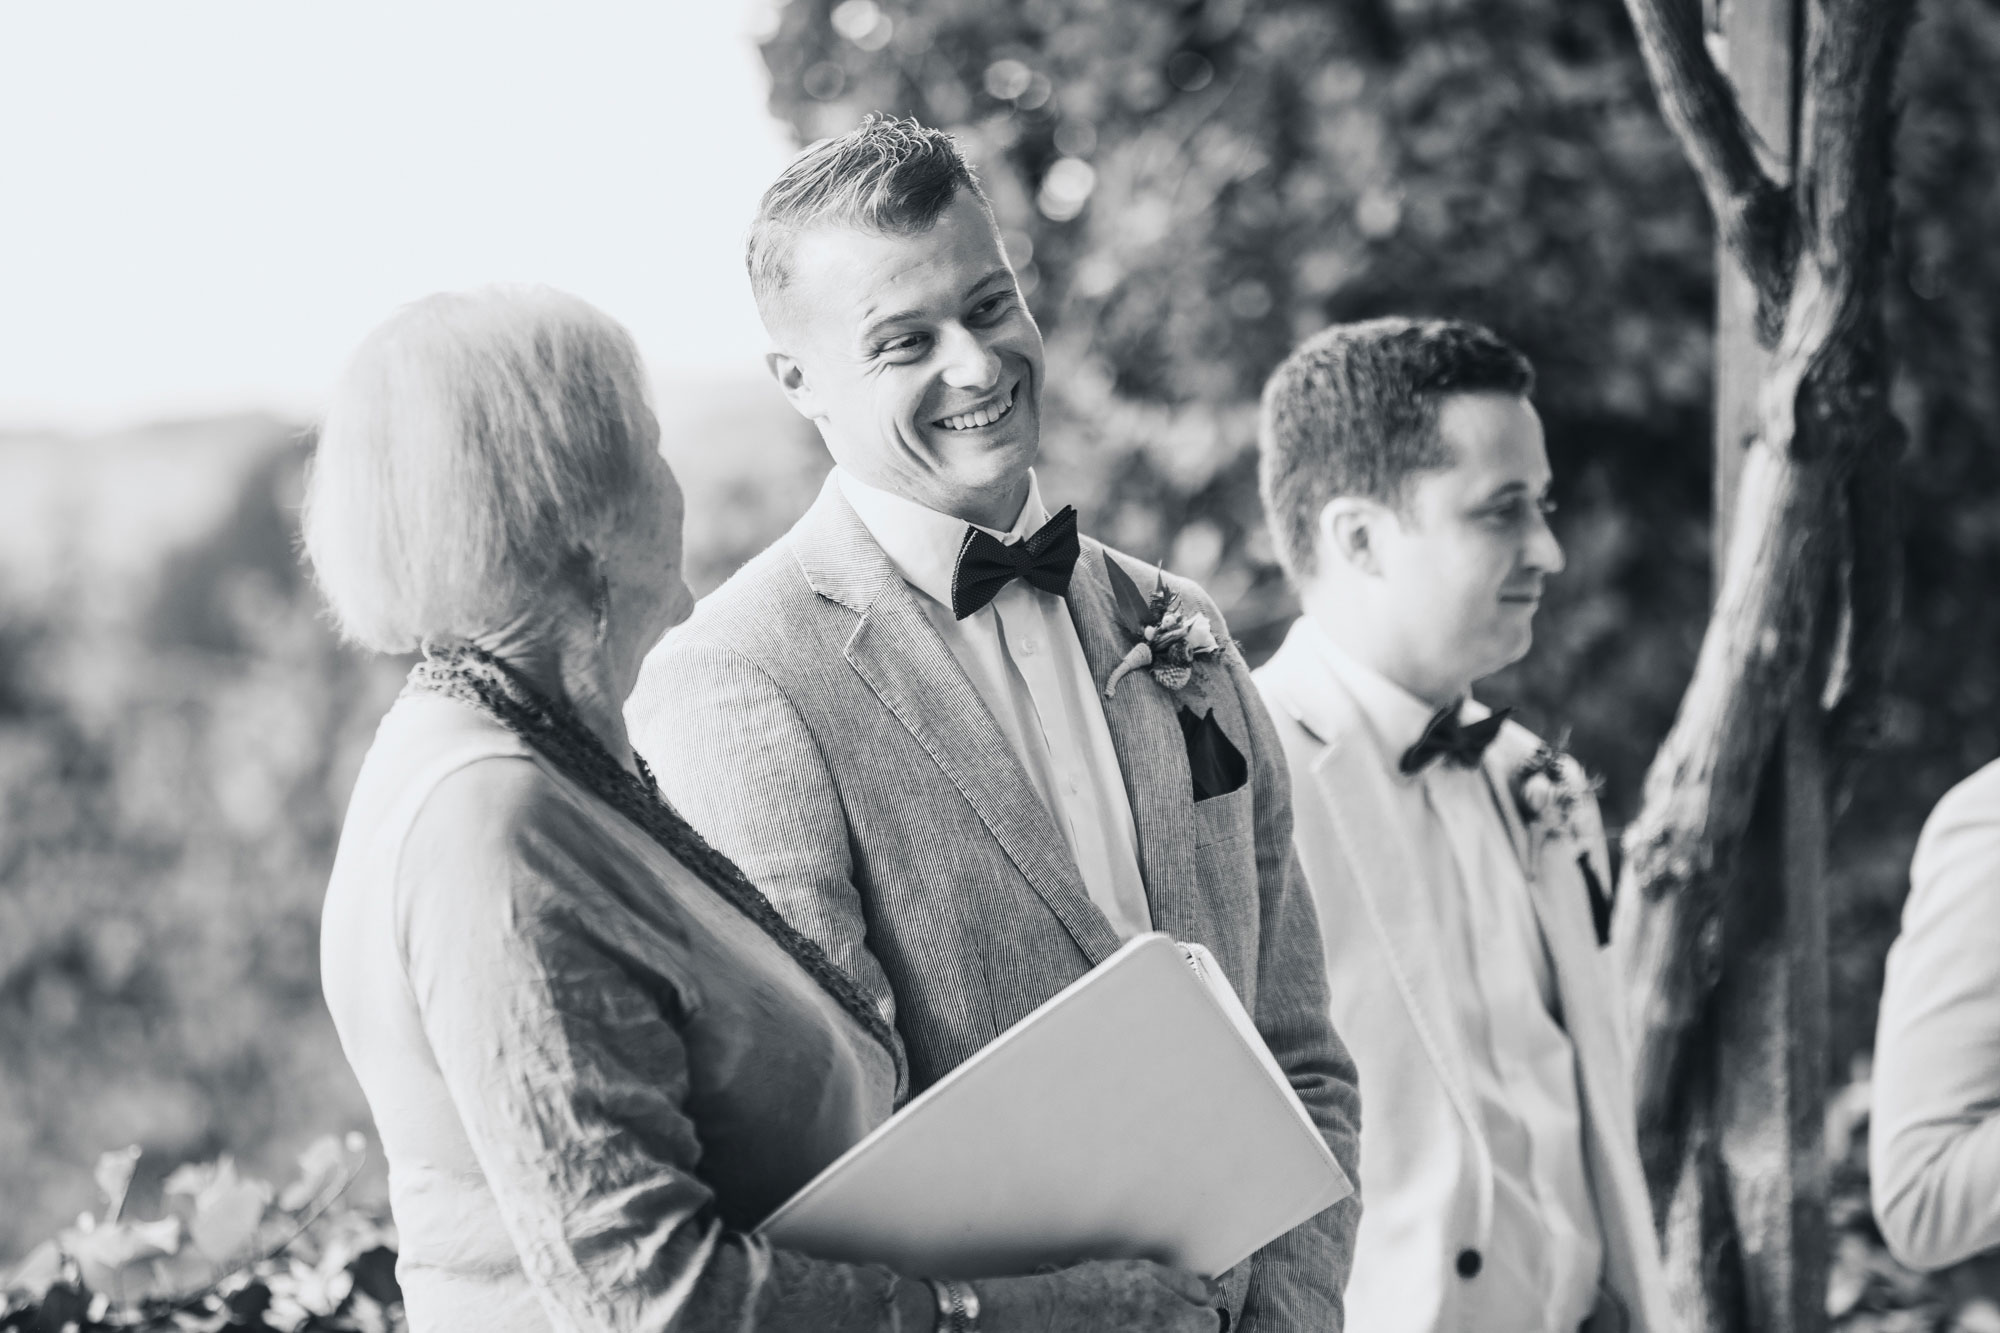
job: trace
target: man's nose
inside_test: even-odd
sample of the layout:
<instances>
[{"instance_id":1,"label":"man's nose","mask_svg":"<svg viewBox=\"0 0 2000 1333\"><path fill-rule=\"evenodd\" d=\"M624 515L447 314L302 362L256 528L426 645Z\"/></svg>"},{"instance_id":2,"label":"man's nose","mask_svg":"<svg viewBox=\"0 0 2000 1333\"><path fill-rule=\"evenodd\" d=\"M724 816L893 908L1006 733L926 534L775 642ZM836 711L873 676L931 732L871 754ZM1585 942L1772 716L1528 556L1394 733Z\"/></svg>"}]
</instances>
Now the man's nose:
<instances>
[{"instance_id":1,"label":"man's nose","mask_svg":"<svg viewBox=\"0 0 2000 1333\"><path fill-rule=\"evenodd\" d=\"M943 378L953 388L979 391L994 387L1000 375L1001 361L997 353L985 345L972 330L958 324L946 330L942 337L941 351L944 359Z\"/></svg>"},{"instance_id":2,"label":"man's nose","mask_svg":"<svg viewBox=\"0 0 2000 1333\"><path fill-rule=\"evenodd\" d=\"M1533 531L1530 535L1525 563L1549 575L1560 574L1565 567L1566 561L1561 545L1549 524L1546 515L1538 512L1535 519Z\"/></svg>"}]
</instances>

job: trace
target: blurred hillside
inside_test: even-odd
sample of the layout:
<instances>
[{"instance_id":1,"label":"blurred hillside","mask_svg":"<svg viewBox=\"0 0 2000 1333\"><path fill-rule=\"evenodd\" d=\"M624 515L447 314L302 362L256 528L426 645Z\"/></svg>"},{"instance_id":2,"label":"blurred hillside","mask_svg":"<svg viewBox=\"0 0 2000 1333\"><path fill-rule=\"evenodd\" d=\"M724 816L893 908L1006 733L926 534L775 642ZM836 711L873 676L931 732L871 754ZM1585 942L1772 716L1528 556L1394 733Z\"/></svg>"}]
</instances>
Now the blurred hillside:
<instances>
[{"instance_id":1,"label":"blurred hillside","mask_svg":"<svg viewBox=\"0 0 2000 1333\"><path fill-rule=\"evenodd\" d=\"M370 658L335 644L295 555L297 506L309 436L294 424L247 418L179 423L91 439L0 435L0 1174L0 1268L95 1201L88 1167L102 1150L137 1142L146 1148L132 1204L147 1208L174 1164L231 1151L252 1171L282 1179L299 1149L322 1132L367 1127L367 1115L319 999L317 915L347 796L362 753L408 664ZM824 469L816 447L767 381L662 382L658 395L666 452L688 487L690 579L705 591L805 507Z\"/></svg>"}]
</instances>

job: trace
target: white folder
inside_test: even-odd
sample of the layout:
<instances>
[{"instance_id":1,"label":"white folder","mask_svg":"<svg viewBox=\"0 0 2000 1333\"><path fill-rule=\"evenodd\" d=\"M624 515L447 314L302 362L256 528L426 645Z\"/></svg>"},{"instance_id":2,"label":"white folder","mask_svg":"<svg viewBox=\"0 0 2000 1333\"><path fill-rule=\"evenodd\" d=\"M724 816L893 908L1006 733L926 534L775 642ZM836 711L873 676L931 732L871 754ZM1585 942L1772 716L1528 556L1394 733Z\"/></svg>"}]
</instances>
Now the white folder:
<instances>
[{"instance_id":1,"label":"white folder","mask_svg":"<svg viewBox=\"0 0 2000 1333\"><path fill-rule=\"evenodd\" d=\"M972 1278L1022 1274L1088 1259L1151 1258L1214 1277L1352 1192L1348 1180L1208 951L1151 932L1137 936L906 1106L807 1184L758 1228L775 1244L831 1260L883 1263L909 1275Z\"/></svg>"}]
</instances>

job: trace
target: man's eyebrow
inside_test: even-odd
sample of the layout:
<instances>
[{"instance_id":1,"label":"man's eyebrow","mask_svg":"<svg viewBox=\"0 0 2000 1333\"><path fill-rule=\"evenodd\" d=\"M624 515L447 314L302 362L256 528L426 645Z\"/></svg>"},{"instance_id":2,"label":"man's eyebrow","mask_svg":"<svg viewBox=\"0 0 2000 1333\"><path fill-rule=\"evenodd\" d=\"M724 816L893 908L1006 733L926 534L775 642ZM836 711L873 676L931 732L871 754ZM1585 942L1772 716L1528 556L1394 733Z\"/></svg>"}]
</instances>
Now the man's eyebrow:
<instances>
[{"instance_id":1,"label":"man's eyebrow","mask_svg":"<svg viewBox=\"0 0 2000 1333\"><path fill-rule=\"evenodd\" d=\"M884 327L920 317L923 312L915 309L908 309L879 316L866 316L859 335L863 341L867 341Z\"/></svg>"},{"instance_id":2,"label":"man's eyebrow","mask_svg":"<svg viewBox=\"0 0 2000 1333\"><path fill-rule=\"evenodd\" d=\"M907 309L880 316L866 316L861 331L861 338L865 341L885 327L910 319L920 318L925 312L915 309ZM966 290L965 299L969 299L998 280L1011 278L1011 272L1003 266L995 269L981 277Z\"/></svg>"},{"instance_id":3,"label":"man's eyebrow","mask_svg":"<svg viewBox=\"0 0 2000 1333\"><path fill-rule=\"evenodd\" d=\"M1534 494L1545 493L1552 485L1552 481L1541 488L1541 492L1535 492L1528 482L1521 480L1515 480L1504 484L1487 493L1479 503L1484 506L1511 497L1516 494Z\"/></svg>"},{"instance_id":4,"label":"man's eyebrow","mask_svg":"<svg viewBox=\"0 0 2000 1333\"><path fill-rule=\"evenodd\" d=\"M967 299L976 294L982 289L1000 279L1011 279L1011 272L1003 266L993 270L982 277L968 288L966 295Z\"/></svg>"}]
</instances>

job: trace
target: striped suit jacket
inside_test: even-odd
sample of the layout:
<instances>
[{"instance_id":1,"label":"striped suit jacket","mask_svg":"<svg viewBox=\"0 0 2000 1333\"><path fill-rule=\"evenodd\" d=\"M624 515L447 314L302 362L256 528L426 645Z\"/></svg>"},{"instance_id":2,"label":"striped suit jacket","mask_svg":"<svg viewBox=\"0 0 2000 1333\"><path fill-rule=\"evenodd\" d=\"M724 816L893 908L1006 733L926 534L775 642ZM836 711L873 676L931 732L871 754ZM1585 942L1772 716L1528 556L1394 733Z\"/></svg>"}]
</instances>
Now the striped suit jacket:
<instances>
[{"instance_id":1,"label":"striped suit jacket","mask_svg":"<svg viewBox=\"0 0 2000 1333\"><path fill-rule=\"evenodd\" d=\"M652 652L627 710L634 740L670 800L873 996L903 1042L912 1094L934 1082L1117 948L1120 940L1089 896L1058 828L982 700L908 586L832 481L788 536L747 564ZM1289 781L1280 744L1240 655L1232 648L1177 697L1138 676L1103 703L1136 823L1141 865L1154 927L1213 952L1350 1179L1359 1179L1357 1072L1330 1024L1317 920L1293 850ZM1338 1330L1360 1202L1350 1198L1275 1242L1225 1279L1238 1328ZM1155 573L1085 537L1067 599L1094 678L1104 681L1124 653L1104 562L1117 558L1144 587ZM1249 780L1235 791L1196 803L1178 706L1208 709L1248 762ZM1220 629L1220 615L1198 586L1169 577L1169 585Z\"/></svg>"}]
</instances>

